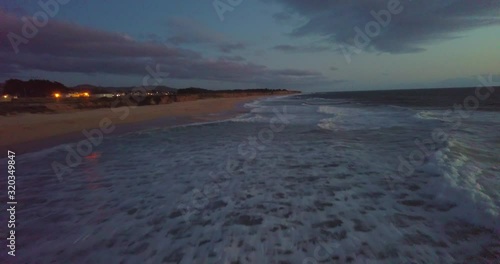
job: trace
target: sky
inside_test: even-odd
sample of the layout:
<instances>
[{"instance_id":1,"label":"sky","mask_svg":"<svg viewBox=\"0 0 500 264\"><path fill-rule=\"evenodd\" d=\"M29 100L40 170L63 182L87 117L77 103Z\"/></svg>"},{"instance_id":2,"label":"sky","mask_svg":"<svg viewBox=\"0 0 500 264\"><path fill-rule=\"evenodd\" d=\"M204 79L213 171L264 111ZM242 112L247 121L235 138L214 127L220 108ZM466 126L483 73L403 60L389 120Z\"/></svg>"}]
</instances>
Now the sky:
<instances>
[{"instance_id":1,"label":"sky","mask_svg":"<svg viewBox=\"0 0 500 264\"><path fill-rule=\"evenodd\" d=\"M305 92L479 86L478 75L491 75L500 82L500 0L439 0L431 1L393 0L251 0L194 0L172 1L148 0L1 0L0 5L0 82L11 78L56 80L70 86L85 84L104 86L119 86L164 85L177 88L188 87L200 87L212 89L273 88L297 89ZM149 74L157 77L144 80Z\"/></svg>"}]
</instances>

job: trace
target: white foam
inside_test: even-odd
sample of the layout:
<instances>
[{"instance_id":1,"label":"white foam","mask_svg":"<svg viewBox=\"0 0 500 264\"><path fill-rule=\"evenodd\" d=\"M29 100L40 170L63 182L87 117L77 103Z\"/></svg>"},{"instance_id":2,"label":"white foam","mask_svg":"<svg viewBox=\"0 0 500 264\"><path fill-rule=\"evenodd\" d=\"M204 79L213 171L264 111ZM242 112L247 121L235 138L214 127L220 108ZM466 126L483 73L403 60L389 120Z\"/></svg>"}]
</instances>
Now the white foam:
<instances>
[{"instance_id":1,"label":"white foam","mask_svg":"<svg viewBox=\"0 0 500 264\"><path fill-rule=\"evenodd\" d=\"M386 128L405 125L407 123L406 116L399 113L398 112L385 109L376 108L368 109L363 109L355 107L343 107L323 106L319 106L317 112L325 114L334 115L334 117L320 119L317 124L320 128L330 130L349 130L372 129Z\"/></svg>"},{"instance_id":2,"label":"white foam","mask_svg":"<svg viewBox=\"0 0 500 264\"><path fill-rule=\"evenodd\" d=\"M437 120L444 121L444 111L440 111L436 110L432 111L430 110L426 110L424 111L420 111L415 114L415 117L419 119L430 120Z\"/></svg>"},{"instance_id":3,"label":"white foam","mask_svg":"<svg viewBox=\"0 0 500 264\"><path fill-rule=\"evenodd\" d=\"M250 103L245 103L243 106L246 108L255 108L260 106L262 101L263 100L255 100L257 101L248 102Z\"/></svg>"},{"instance_id":4,"label":"white foam","mask_svg":"<svg viewBox=\"0 0 500 264\"><path fill-rule=\"evenodd\" d=\"M321 121L316 125L319 127L323 129L328 130L334 131L339 130L339 127L335 123L336 118L326 118L326 119L319 120Z\"/></svg>"},{"instance_id":5,"label":"white foam","mask_svg":"<svg viewBox=\"0 0 500 264\"><path fill-rule=\"evenodd\" d=\"M322 105L318 107L318 113L330 114L334 114L338 113L343 112L342 109L340 109L336 107L324 105Z\"/></svg>"},{"instance_id":6,"label":"white foam","mask_svg":"<svg viewBox=\"0 0 500 264\"><path fill-rule=\"evenodd\" d=\"M251 123L264 123L269 122L270 119L261 115L257 114L244 114L244 115L230 119L230 121L234 122Z\"/></svg>"},{"instance_id":7,"label":"white foam","mask_svg":"<svg viewBox=\"0 0 500 264\"><path fill-rule=\"evenodd\" d=\"M442 172L447 184L443 187L445 194L453 196L449 198L459 202L463 211L457 214L465 216L467 211L474 211L476 216L479 215L489 214L490 217L483 216L473 218L475 223L486 224L491 222L491 218L498 218L500 215L499 201L496 201L492 196L499 190L490 186L485 186L479 181L485 171L478 162L463 152L458 152L463 148L459 148L462 144L455 139L451 139L448 147L437 152L436 157L439 168ZM491 184L499 185L500 181L488 182Z\"/></svg>"}]
</instances>

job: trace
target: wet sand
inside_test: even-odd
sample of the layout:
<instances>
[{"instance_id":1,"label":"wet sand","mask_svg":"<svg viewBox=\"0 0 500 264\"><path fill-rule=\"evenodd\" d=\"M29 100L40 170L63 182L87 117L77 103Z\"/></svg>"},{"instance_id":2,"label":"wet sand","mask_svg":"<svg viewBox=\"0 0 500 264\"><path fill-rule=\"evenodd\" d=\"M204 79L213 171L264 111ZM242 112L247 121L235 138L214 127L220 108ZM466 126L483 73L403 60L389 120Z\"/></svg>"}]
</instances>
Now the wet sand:
<instances>
[{"instance_id":1,"label":"wet sand","mask_svg":"<svg viewBox=\"0 0 500 264\"><path fill-rule=\"evenodd\" d=\"M231 118L246 111L241 106L246 103L266 96L250 96L235 98L217 98L160 105L133 107L107 108L77 111L63 111L51 114L42 113L34 114L20 114L12 116L0 116L0 151L4 152L10 150L20 154L35 151L70 142L85 139L84 130L100 129L102 124L106 127L114 127L112 134L122 133L157 126L168 126L186 124L198 122L209 122Z\"/></svg>"}]
</instances>

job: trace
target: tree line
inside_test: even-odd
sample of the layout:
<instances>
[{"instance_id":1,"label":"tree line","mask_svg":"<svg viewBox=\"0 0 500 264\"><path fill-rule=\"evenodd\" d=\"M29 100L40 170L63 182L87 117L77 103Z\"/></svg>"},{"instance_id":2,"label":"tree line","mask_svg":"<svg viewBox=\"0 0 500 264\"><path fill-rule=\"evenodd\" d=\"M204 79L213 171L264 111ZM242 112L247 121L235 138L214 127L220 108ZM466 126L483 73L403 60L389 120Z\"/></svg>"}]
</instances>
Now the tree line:
<instances>
[{"instance_id":1,"label":"tree line","mask_svg":"<svg viewBox=\"0 0 500 264\"><path fill-rule=\"evenodd\" d=\"M25 81L14 79L9 79L4 85L3 90L4 88L3 94L7 94L20 97L47 97L52 95L55 93L66 93L72 90L63 84L58 82L54 82L46 80L33 80Z\"/></svg>"}]
</instances>

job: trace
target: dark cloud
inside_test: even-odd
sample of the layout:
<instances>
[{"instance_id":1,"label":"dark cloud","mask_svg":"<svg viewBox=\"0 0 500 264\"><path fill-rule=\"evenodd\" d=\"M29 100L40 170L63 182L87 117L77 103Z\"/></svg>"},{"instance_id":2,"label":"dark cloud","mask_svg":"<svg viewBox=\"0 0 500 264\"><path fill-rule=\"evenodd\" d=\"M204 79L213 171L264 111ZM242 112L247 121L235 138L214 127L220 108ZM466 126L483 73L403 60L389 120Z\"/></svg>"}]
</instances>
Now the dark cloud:
<instances>
[{"instance_id":1,"label":"dark cloud","mask_svg":"<svg viewBox=\"0 0 500 264\"><path fill-rule=\"evenodd\" d=\"M265 66L251 63L239 56L228 56L215 59L206 58L199 53L191 50L161 44L154 42L141 42L125 35L82 27L78 25L51 20L47 26L40 28L38 34L29 40L28 44L20 44L18 54L14 52L9 40L3 36L0 45L0 75L13 75L33 70L56 72L94 74L144 75L148 74L146 66L154 68L159 65L161 72L169 73L169 78L227 81L238 82L251 82L261 84L268 84L272 82L282 83L317 82L326 80L319 72L290 69L270 69ZM17 16L3 13L0 17L0 32L11 32L22 36L21 30L24 25ZM242 48L242 44L227 45L224 49L231 50Z\"/></svg>"},{"instance_id":2,"label":"dark cloud","mask_svg":"<svg viewBox=\"0 0 500 264\"><path fill-rule=\"evenodd\" d=\"M394 53L407 53L424 51L426 45L434 42L458 37L461 32L485 26L500 24L499 12L500 8L500 0L484 0L478 1L460 0L421 1L400 0L400 6L404 9L401 13L392 15L390 22L386 27L382 26L379 34L371 39L369 48L378 51ZM388 10L388 3L392 0L370 0L348 1L326 0L262 0L262 1L279 3L285 7L286 12L292 12L305 18L307 22L295 28L290 34L295 37L310 36L320 36L336 43L353 45L356 34L354 28L358 27L364 31L365 26L372 21L376 21L372 13L377 13L383 10ZM282 17L281 12L274 17Z\"/></svg>"},{"instance_id":3,"label":"dark cloud","mask_svg":"<svg viewBox=\"0 0 500 264\"><path fill-rule=\"evenodd\" d=\"M22 43L18 45L19 52L49 55L79 57L87 58L98 57L151 57L155 56L162 57L171 57L200 58L199 54L189 50L171 47L156 43L150 42L139 42L126 35L87 28L75 24L60 22L52 20L45 26L37 29L38 33L30 38L26 36L27 44ZM13 36L13 34L24 38L23 29L25 23L16 16L4 13L0 18L0 32L9 32L2 37L0 44L0 52L13 52L15 51L8 36Z\"/></svg>"},{"instance_id":4,"label":"dark cloud","mask_svg":"<svg viewBox=\"0 0 500 264\"><path fill-rule=\"evenodd\" d=\"M20 16L29 16L30 14L26 8L22 6L22 4L16 2L18 1L9 1L5 3L2 3L2 6L0 6L0 14L9 13L14 14Z\"/></svg>"}]
</instances>

